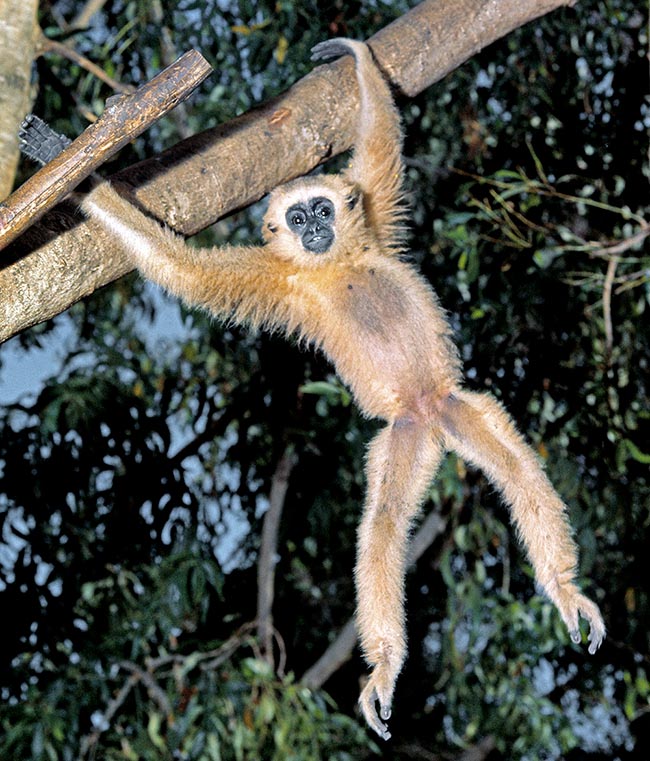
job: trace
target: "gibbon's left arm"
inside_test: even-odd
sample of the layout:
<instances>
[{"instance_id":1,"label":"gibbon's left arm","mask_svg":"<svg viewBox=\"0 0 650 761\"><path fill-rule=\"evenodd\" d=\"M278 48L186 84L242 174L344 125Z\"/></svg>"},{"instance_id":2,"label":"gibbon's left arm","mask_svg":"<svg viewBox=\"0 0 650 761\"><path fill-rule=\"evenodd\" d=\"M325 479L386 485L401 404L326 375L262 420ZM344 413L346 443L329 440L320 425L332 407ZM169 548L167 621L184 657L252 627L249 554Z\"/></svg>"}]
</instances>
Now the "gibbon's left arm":
<instances>
[{"instance_id":1,"label":"gibbon's left arm","mask_svg":"<svg viewBox=\"0 0 650 761\"><path fill-rule=\"evenodd\" d=\"M335 38L315 45L312 51L312 60L326 59L350 54L354 57L359 91L359 117L352 161L344 177L356 185L362 192L366 220L374 231L378 242L383 249L397 249L402 248L405 230L406 209L403 190L402 137L399 112L395 106L389 86L374 62L371 50L365 43L347 39Z\"/></svg>"}]
</instances>

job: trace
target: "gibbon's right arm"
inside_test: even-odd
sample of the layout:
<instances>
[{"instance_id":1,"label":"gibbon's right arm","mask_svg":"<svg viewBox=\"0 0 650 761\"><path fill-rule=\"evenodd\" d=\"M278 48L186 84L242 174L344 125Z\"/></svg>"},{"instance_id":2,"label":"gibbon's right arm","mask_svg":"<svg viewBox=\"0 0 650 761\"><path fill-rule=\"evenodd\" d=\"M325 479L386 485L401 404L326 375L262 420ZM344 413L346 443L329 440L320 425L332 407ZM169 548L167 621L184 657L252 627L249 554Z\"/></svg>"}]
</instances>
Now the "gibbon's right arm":
<instances>
[{"instance_id":1,"label":"gibbon's right arm","mask_svg":"<svg viewBox=\"0 0 650 761\"><path fill-rule=\"evenodd\" d=\"M107 182L103 182L86 196L81 205L84 212L90 219L97 223L127 251L142 274L168 291L178 296L188 304L202 307L218 317L257 326L263 325L271 328L286 323L285 308L281 305L287 278L283 274L285 263L265 248L229 246L201 249L188 245L184 239L146 215L125 199Z\"/></svg>"},{"instance_id":2,"label":"gibbon's right arm","mask_svg":"<svg viewBox=\"0 0 650 761\"><path fill-rule=\"evenodd\" d=\"M374 61L370 48L364 43L343 38L336 38L317 44L312 50L312 60L327 59L349 54L354 58L359 90L360 104L357 130L351 167L345 172L345 177L360 187L363 193L366 218L383 248L404 248L405 224L407 213L403 192L402 136L399 113L395 106L389 86Z\"/></svg>"},{"instance_id":3,"label":"gibbon's right arm","mask_svg":"<svg viewBox=\"0 0 650 761\"><path fill-rule=\"evenodd\" d=\"M200 249L187 245L184 240L146 215L125 199L107 182L101 182L81 203L82 210L127 252L144 276L180 297L188 303L202 307L223 318L232 317L241 322L272 327L287 322L282 300L286 293L281 286L286 280L282 273L286 263L279 261L270 248L229 246L210 249ZM30 114L21 125L19 136L21 151L39 164L45 165L60 153L71 141L58 133L36 115Z\"/></svg>"}]
</instances>

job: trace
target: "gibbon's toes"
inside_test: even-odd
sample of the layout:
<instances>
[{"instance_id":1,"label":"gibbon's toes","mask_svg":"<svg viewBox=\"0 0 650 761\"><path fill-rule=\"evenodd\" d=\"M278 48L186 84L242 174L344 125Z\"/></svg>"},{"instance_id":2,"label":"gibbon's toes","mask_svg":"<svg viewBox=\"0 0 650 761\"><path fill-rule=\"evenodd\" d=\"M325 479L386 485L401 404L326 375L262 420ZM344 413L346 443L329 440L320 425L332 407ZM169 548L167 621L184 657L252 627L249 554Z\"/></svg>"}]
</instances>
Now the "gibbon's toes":
<instances>
[{"instance_id":1,"label":"gibbon's toes","mask_svg":"<svg viewBox=\"0 0 650 761\"><path fill-rule=\"evenodd\" d=\"M373 681L372 676L359 697L359 705L365 719L370 728L385 740L389 740L391 736L386 725L380 720L376 710L375 703L379 699ZM380 708L381 718L386 720L390 717L391 713L390 705L385 705L380 702Z\"/></svg>"},{"instance_id":2,"label":"gibbon's toes","mask_svg":"<svg viewBox=\"0 0 650 761\"><path fill-rule=\"evenodd\" d=\"M344 38L333 38L333 39L322 41L311 48L311 60L314 61L338 57L347 54L354 54L346 39Z\"/></svg>"},{"instance_id":3,"label":"gibbon's toes","mask_svg":"<svg viewBox=\"0 0 650 761\"><path fill-rule=\"evenodd\" d=\"M603 635L595 639L593 633L590 633L589 638L590 644L588 648L589 655L594 655L597 651L602 643L603 639Z\"/></svg>"},{"instance_id":4,"label":"gibbon's toes","mask_svg":"<svg viewBox=\"0 0 650 761\"><path fill-rule=\"evenodd\" d=\"M589 623L590 629L588 638L589 644L588 652L592 655L596 652L602 643L605 636L605 627L603 619L598 606L582 594L576 594L571 606L570 614L564 619L568 621L569 634L574 643L578 644L582 641L582 637L578 624L578 616L582 617Z\"/></svg>"},{"instance_id":5,"label":"gibbon's toes","mask_svg":"<svg viewBox=\"0 0 650 761\"><path fill-rule=\"evenodd\" d=\"M588 652L592 655L594 655L601 645L604 639L606 632L604 622L599 610L595 604L591 603L594 609L594 613L589 616L585 616L590 623L589 644Z\"/></svg>"},{"instance_id":6,"label":"gibbon's toes","mask_svg":"<svg viewBox=\"0 0 650 761\"><path fill-rule=\"evenodd\" d=\"M605 625L598 606L579 591L574 582L553 585L549 591L549 595L561 614L573 643L577 644L581 643L582 639L578 618L583 617L590 625L590 632L588 637L589 645L588 652L593 655L601 645L605 635Z\"/></svg>"}]
</instances>

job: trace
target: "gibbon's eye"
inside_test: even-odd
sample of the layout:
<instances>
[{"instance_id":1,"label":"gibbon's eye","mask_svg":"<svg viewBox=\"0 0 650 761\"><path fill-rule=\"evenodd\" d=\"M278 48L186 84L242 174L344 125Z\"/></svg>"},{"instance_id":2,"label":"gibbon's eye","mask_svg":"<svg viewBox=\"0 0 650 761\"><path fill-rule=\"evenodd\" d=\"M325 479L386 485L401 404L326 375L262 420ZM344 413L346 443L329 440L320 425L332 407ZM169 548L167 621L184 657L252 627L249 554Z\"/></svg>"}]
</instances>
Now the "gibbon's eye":
<instances>
[{"instance_id":1,"label":"gibbon's eye","mask_svg":"<svg viewBox=\"0 0 650 761\"><path fill-rule=\"evenodd\" d=\"M332 203L329 199L320 197L314 200L312 204L313 213L318 219L325 220L331 219L334 215L334 207Z\"/></svg>"},{"instance_id":2,"label":"gibbon's eye","mask_svg":"<svg viewBox=\"0 0 650 761\"><path fill-rule=\"evenodd\" d=\"M287 224L291 230L302 229L307 222L307 213L302 205L294 205L287 210L285 217Z\"/></svg>"}]
</instances>

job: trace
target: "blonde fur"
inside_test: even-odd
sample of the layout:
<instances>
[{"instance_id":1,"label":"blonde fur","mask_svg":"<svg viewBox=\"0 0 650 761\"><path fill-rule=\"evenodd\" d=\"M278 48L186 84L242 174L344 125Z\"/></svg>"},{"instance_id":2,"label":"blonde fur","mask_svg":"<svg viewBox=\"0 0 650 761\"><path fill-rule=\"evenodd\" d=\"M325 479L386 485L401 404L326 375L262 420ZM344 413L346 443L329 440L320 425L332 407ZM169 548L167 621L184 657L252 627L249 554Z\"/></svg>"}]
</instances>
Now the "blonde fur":
<instances>
[{"instance_id":1,"label":"blonde fur","mask_svg":"<svg viewBox=\"0 0 650 761\"><path fill-rule=\"evenodd\" d=\"M387 86L364 43L335 39L314 48L317 58L349 53L355 58L361 103L358 133L352 165L341 175L303 178L273 190L263 228L264 246L197 250L137 210L106 183L99 186L83 202L85 212L127 248L143 275L185 300L221 318L298 335L325 351L366 415L383 419L387 425L369 446L367 462L367 497L358 537L357 584L357 619L362 649L372 671L359 702L368 724L385 739L390 736L384 722L390 715L394 686L406 654L404 611L405 556L411 524L445 450L451 449L483 469L507 502L540 584L558 608L575 641L579 641L578 614L590 621L590 652L594 652L604 637L604 625L597 606L580 593L574 582L577 557L564 505L506 412L492 398L462 390L459 359L445 317L431 288L414 269L395 256L403 244L402 138L398 114ZM289 206L323 196L334 204L335 240L327 251L317 255L304 249L284 218Z\"/></svg>"}]
</instances>

